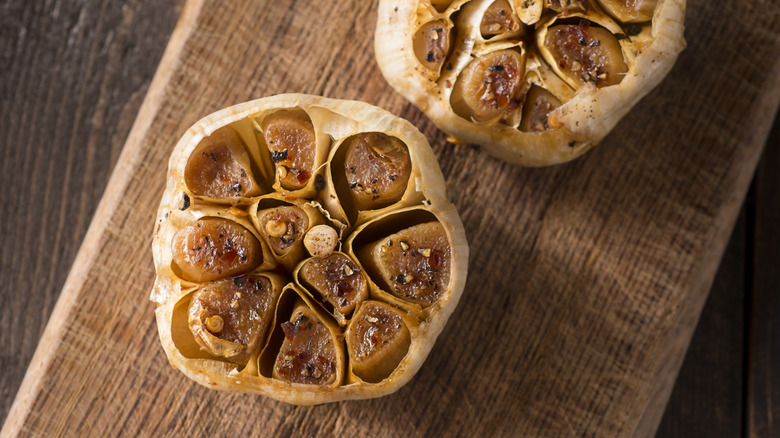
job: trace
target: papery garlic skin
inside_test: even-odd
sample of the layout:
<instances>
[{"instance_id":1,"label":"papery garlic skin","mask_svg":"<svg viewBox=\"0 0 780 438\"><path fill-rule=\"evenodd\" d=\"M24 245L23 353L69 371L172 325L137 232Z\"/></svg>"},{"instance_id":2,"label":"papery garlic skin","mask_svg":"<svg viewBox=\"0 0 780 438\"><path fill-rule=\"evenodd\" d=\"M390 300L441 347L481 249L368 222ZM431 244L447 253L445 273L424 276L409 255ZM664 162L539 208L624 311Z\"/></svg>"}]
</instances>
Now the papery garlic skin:
<instances>
[{"instance_id":1,"label":"papery garlic skin","mask_svg":"<svg viewBox=\"0 0 780 438\"><path fill-rule=\"evenodd\" d=\"M481 27L484 15L494 4L494 0L460 0L449 2L445 8L426 0L380 1L375 39L375 52L380 70L393 88L417 106L455 142L466 142L480 145L489 153L511 163L527 166L542 166L565 162L580 156L604 138L630 109L668 74L680 52L685 48L684 27L685 0L659 0L655 2L643 2L636 19L602 9L602 2L586 0L572 2L516 0L508 3L524 26L521 37L514 36L503 38L482 35ZM462 85L457 84L476 58L507 49L520 51L525 54L525 73L519 94L538 86L553 94L560 104L547 114L547 129L529 129L530 123L521 128L525 102L484 115L463 110L462 99L452 98ZM585 70L593 76L593 81L580 81L566 74L556 65L550 65L554 58L545 47L540 47L536 37L554 26L577 24L582 20L600 33L610 32L619 45L622 59L613 61L616 68L609 78L600 69ZM453 32L450 52L443 62L440 74L433 76L414 54L412 36L423 26L434 20ZM650 7L652 14L650 21L641 21ZM610 39L610 51L616 47Z\"/></svg>"}]
</instances>

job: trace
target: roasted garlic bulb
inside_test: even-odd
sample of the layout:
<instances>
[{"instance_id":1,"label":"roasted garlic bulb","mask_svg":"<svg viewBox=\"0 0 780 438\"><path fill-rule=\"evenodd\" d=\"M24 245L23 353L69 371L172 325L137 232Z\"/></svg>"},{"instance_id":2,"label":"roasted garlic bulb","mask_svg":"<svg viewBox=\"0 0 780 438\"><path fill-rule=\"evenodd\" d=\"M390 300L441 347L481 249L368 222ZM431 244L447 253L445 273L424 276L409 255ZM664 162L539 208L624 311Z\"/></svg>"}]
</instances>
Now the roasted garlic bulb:
<instances>
[{"instance_id":1,"label":"roasted garlic bulb","mask_svg":"<svg viewBox=\"0 0 780 438\"><path fill-rule=\"evenodd\" d=\"M684 0L380 0L375 40L376 57L381 70L393 88L417 106L440 128L451 136L450 141L479 144L488 152L509 162L529 166L544 166L568 161L581 155L603 139L622 117L668 73L685 44L683 36Z\"/></svg>"},{"instance_id":2,"label":"roasted garlic bulb","mask_svg":"<svg viewBox=\"0 0 780 438\"><path fill-rule=\"evenodd\" d=\"M160 338L171 365L199 383L219 390L256 393L294 404L317 404L341 400L377 397L398 390L418 371L459 300L465 284L468 249L462 224L453 205L447 199L441 170L424 136L409 123L365 103L291 94L271 97L237 105L207 116L188 130L175 147L170 160L167 181L155 225L153 252L157 276L152 292Z\"/></svg>"}]
</instances>

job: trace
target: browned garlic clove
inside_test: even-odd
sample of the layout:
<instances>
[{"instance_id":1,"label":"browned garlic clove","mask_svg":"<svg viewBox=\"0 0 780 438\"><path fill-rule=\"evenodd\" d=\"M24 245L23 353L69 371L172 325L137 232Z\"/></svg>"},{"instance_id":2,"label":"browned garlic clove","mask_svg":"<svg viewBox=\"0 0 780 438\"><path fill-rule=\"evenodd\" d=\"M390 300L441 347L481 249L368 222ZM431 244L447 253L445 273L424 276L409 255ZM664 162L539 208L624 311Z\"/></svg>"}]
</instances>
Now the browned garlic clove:
<instances>
[{"instance_id":1,"label":"browned garlic clove","mask_svg":"<svg viewBox=\"0 0 780 438\"><path fill-rule=\"evenodd\" d=\"M239 136L233 128L226 126L203 138L193 151L186 165L184 172L185 183L193 194L218 200L259 195L259 188L253 177L249 157Z\"/></svg>"},{"instance_id":2,"label":"browned garlic clove","mask_svg":"<svg viewBox=\"0 0 780 438\"><path fill-rule=\"evenodd\" d=\"M262 129L268 149L271 153L271 157L276 166L278 179L282 188L289 190L296 190L304 188L308 183L313 174L317 152L315 131L311 121L307 115L301 111L278 111L263 120Z\"/></svg>"},{"instance_id":3,"label":"browned garlic clove","mask_svg":"<svg viewBox=\"0 0 780 438\"><path fill-rule=\"evenodd\" d=\"M592 25L585 20L578 24L568 24L552 26L546 33L543 45L546 49L542 52L548 62L575 88L591 83L597 87L601 87L618 84L624 77L628 69L623 57L620 45L616 37L606 29Z\"/></svg>"},{"instance_id":4,"label":"browned garlic clove","mask_svg":"<svg viewBox=\"0 0 780 438\"><path fill-rule=\"evenodd\" d=\"M257 351L260 344L265 337L271 321L274 302L279 291L274 291L271 281L265 276L250 274L217 280L202 285L193 295L188 312L189 325L195 340L209 353L215 356L224 358L234 363L243 364Z\"/></svg>"},{"instance_id":5,"label":"browned garlic clove","mask_svg":"<svg viewBox=\"0 0 780 438\"><path fill-rule=\"evenodd\" d=\"M548 121L548 114L553 110L559 107L562 103L553 94L541 87L535 85L530 87L526 95L522 115L521 122L519 128L525 132L541 132L550 129Z\"/></svg>"},{"instance_id":6,"label":"browned garlic clove","mask_svg":"<svg viewBox=\"0 0 780 438\"><path fill-rule=\"evenodd\" d=\"M377 241L363 249L361 258L378 278L379 286L397 297L422 305L429 305L437 301L448 285L450 276L451 247L445 231L439 222L428 222L407 228Z\"/></svg>"},{"instance_id":7,"label":"browned garlic clove","mask_svg":"<svg viewBox=\"0 0 780 438\"><path fill-rule=\"evenodd\" d=\"M451 29L451 25L445 20L436 20L425 24L417 31L413 38L413 48L415 55L424 68L428 70L432 76L438 77L441 70L442 66L450 52L452 40Z\"/></svg>"},{"instance_id":8,"label":"browned garlic clove","mask_svg":"<svg viewBox=\"0 0 780 438\"><path fill-rule=\"evenodd\" d=\"M334 253L329 256L321 259L314 258L306 260L302 265L298 273L298 277L305 286L314 291L338 314L335 316L340 323L344 321L343 316L352 312L357 304L368 297L368 288L366 279L362 270L358 265L343 253Z\"/></svg>"},{"instance_id":9,"label":"browned garlic clove","mask_svg":"<svg viewBox=\"0 0 780 438\"><path fill-rule=\"evenodd\" d=\"M364 381L376 383L388 377L395 369L408 352L411 341L410 332L399 311L384 303L377 301L368 301L363 303L355 315L346 331L345 337L350 360L353 373Z\"/></svg>"},{"instance_id":10,"label":"browned garlic clove","mask_svg":"<svg viewBox=\"0 0 780 438\"><path fill-rule=\"evenodd\" d=\"M299 300L296 304L288 321L280 323L284 334L284 340L276 359L273 370L272 378L292 383L315 385L334 385L337 375L337 353L331 333L315 313Z\"/></svg>"},{"instance_id":11,"label":"browned garlic clove","mask_svg":"<svg viewBox=\"0 0 780 438\"><path fill-rule=\"evenodd\" d=\"M407 146L400 139L381 133L367 133L356 135L347 140L347 151L344 166L346 179L352 200L357 210L366 210L380 208L398 202L406 190L411 172L411 163Z\"/></svg>"},{"instance_id":12,"label":"browned garlic clove","mask_svg":"<svg viewBox=\"0 0 780 438\"><path fill-rule=\"evenodd\" d=\"M465 118L483 121L495 118L503 114L507 111L515 109L520 105L516 95L520 87L521 81L524 75L524 56L516 50L507 49L487 54L472 60L463 71L455 84L451 99L453 108L455 112Z\"/></svg>"},{"instance_id":13,"label":"browned garlic clove","mask_svg":"<svg viewBox=\"0 0 780 438\"><path fill-rule=\"evenodd\" d=\"M519 31L521 27L520 21L517 15L512 8L507 0L495 0L488 8L483 16L480 26L480 32L483 38L487 39L491 37L508 33L513 33Z\"/></svg>"},{"instance_id":14,"label":"browned garlic clove","mask_svg":"<svg viewBox=\"0 0 780 438\"><path fill-rule=\"evenodd\" d=\"M311 211L307 212L304 208L294 205L286 205L257 211L256 216L252 218L258 229L263 239L280 262L290 269L301 259L304 253L303 239L310 227L314 225L309 215Z\"/></svg>"},{"instance_id":15,"label":"browned garlic clove","mask_svg":"<svg viewBox=\"0 0 780 438\"><path fill-rule=\"evenodd\" d=\"M174 264L180 269L184 279L196 282L205 282L248 272L257 267L263 262L263 257L260 243L252 233L241 225L226 219L209 217L199 219L193 223L180 229L172 239L172 251Z\"/></svg>"},{"instance_id":16,"label":"browned garlic clove","mask_svg":"<svg viewBox=\"0 0 780 438\"><path fill-rule=\"evenodd\" d=\"M652 19L654 11L658 3L658 0L597 0L606 12L619 21L623 23L638 23L650 21Z\"/></svg>"}]
</instances>

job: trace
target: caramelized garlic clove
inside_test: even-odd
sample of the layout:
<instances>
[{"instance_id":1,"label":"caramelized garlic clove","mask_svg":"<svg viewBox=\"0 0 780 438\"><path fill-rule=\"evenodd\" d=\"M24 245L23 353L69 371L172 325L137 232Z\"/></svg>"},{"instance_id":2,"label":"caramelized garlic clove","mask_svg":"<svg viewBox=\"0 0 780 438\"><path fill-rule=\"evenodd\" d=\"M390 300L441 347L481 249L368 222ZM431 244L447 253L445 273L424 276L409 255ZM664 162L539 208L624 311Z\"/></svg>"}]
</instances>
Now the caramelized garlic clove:
<instances>
[{"instance_id":1,"label":"caramelized garlic clove","mask_svg":"<svg viewBox=\"0 0 780 438\"><path fill-rule=\"evenodd\" d=\"M516 50L506 49L481 56L474 59L468 64L455 83L451 99L453 110L463 118L483 121L493 119L517 108L520 102L516 95L520 87L525 67L524 56Z\"/></svg>"},{"instance_id":2,"label":"caramelized garlic clove","mask_svg":"<svg viewBox=\"0 0 780 438\"><path fill-rule=\"evenodd\" d=\"M621 47L615 35L603 28L592 25L588 21L583 21L579 24L567 24L552 26L544 33L539 33L540 38L544 34L544 41L539 43L543 48L542 54L555 71L574 88L578 88L587 84L592 84L599 88L620 83L627 72L628 68L624 60Z\"/></svg>"},{"instance_id":3,"label":"caramelized garlic clove","mask_svg":"<svg viewBox=\"0 0 780 438\"><path fill-rule=\"evenodd\" d=\"M199 219L179 230L172 239L172 250L173 262L180 269L183 279L200 283L249 272L263 263L262 249L259 241L249 230L237 223L226 219L211 217Z\"/></svg>"},{"instance_id":4,"label":"caramelized garlic clove","mask_svg":"<svg viewBox=\"0 0 780 438\"><path fill-rule=\"evenodd\" d=\"M284 333L284 339L275 361L272 374L274 379L296 384L301 384L327 386L335 384L338 375L337 352L334 339L327 327L319 318L302 300L298 300L294 307L289 320L281 323L281 327Z\"/></svg>"},{"instance_id":5,"label":"caramelized garlic clove","mask_svg":"<svg viewBox=\"0 0 780 438\"><path fill-rule=\"evenodd\" d=\"M190 329L197 343L210 354L243 365L257 350L267 333L273 312L275 299L280 291L275 289L267 276L248 274L214 281L204 284L194 293L189 305L188 320Z\"/></svg>"},{"instance_id":6,"label":"caramelized garlic clove","mask_svg":"<svg viewBox=\"0 0 780 438\"><path fill-rule=\"evenodd\" d=\"M315 208L305 205L285 205L260 209L262 202L253 205L250 214L253 223L260 233L261 238L267 243L277 261L291 271L305 253L304 243L304 237L311 228L324 222L324 218Z\"/></svg>"},{"instance_id":7,"label":"caramelized garlic clove","mask_svg":"<svg viewBox=\"0 0 780 438\"><path fill-rule=\"evenodd\" d=\"M649 21L652 19L654 11L658 3L658 0L598 0L598 2L606 12L617 20L623 23L640 23Z\"/></svg>"},{"instance_id":8,"label":"caramelized garlic clove","mask_svg":"<svg viewBox=\"0 0 780 438\"><path fill-rule=\"evenodd\" d=\"M416 32L413 37L413 47L414 53L421 65L428 71L431 76L436 77L440 74L442 66L450 52L452 41L452 26L448 21L443 19L429 22L421 26Z\"/></svg>"},{"instance_id":9,"label":"caramelized garlic clove","mask_svg":"<svg viewBox=\"0 0 780 438\"><path fill-rule=\"evenodd\" d=\"M412 168L408 148L402 141L397 138L381 133L368 133L358 134L347 140L347 150L344 165L344 170L348 187L354 206L358 210L370 210L387 206L399 201L405 192L407 187Z\"/></svg>"},{"instance_id":10,"label":"caramelized garlic clove","mask_svg":"<svg viewBox=\"0 0 780 438\"><path fill-rule=\"evenodd\" d=\"M499 35L513 33L517 32L521 29L520 20L510 5L508 0L495 0L487 9L484 14L480 26L480 32L483 38L487 39Z\"/></svg>"},{"instance_id":11,"label":"caramelized garlic clove","mask_svg":"<svg viewBox=\"0 0 780 438\"><path fill-rule=\"evenodd\" d=\"M550 129L548 114L561 105L561 101L551 93L545 89L535 85L532 85L527 93L523 107L521 122L519 127L521 131L528 132L541 132Z\"/></svg>"},{"instance_id":12,"label":"caramelized garlic clove","mask_svg":"<svg viewBox=\"0 0 780 438\"><path fill-rule=\"evenodd\" d=\"M210 135L203 138L193 151L186 164L184 171L184 178L186 186L193 194L219 200L234 200L235 198L259 195L260 190L252 175L250 159L242 141L234 129L228 125L217 130Z\"/></svg>"},{"instance_id":13,"label":"caramelized garlic clove","mask_svg":"<svg viewBox=\"0 0 780 438\"><path fill-rule=\"evenodd\" d=\"M368 283L360 266L342 253L334 253L329 256L321 259L313 258L306 260L301 266L297 274L298 280L309 289L315 291L333 310L336 318L341 324L344 320L344 315L350 314L360 302L368 297Z\"/></svg>"},{"instance_id":14,"label":"caramelized garlic clove","mask_svg":"<svg viewBox=\"0 0 780 438\"><path fill-rule=\"evenodd\" d=\"M263 120L262 129L266 144L271 154L271 159L275 163L278 181L282 188L288 190L298 190L306 187L314 173L317 154L316 134L310 118L302 111L290 110L276 112Z\"/></svg>"},{"instance_id":15,"label":"caramelized garlic clove","mask_svg":"<svg viewBox=\"0 0 780 438\"><path fill-rule=\"evenodd\" d=\"M448 287L450 278L451 247L446 232L440 223L435 221L412 226L368 245L360 251L364 255L360 257L376 275L379 286L395 296L423 306L435 303Z\"/></svg>"},{"instance_id":16,"label":"caramelized garlic clove","mask_svg":"<svg viewBox=\"0 0 780 438\"><path fill-rule=\"evenodd\" d=\"M402 316L397 310L386 304L378 301L367 301L362 304L352 319L346 331L345 338L349 355L352 372L365 382L377 383L389 377L409 351L411 340L410 332Z\"/></svg>"}]
</instances>

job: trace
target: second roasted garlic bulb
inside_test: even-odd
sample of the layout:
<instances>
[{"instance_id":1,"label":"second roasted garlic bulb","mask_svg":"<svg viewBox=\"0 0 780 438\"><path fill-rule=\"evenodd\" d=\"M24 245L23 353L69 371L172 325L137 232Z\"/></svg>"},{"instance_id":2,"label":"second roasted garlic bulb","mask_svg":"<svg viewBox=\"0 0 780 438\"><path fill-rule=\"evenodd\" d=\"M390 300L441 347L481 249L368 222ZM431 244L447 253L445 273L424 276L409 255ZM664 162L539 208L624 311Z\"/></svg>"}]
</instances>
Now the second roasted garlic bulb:
<instances>
[{"instance_id":1,"label":"second roasted garlic bulb","mask_svg":"<svg viewBox=\"0 0 780 438\"><path fill-rule=\"evenodd\" d=\"M388 82L400 93L419 107L441 129L451 135L453 139L482 145L486 151L509 162L530 166L542 166L568 161L582 154L606 136L622 117L667 74L685 44L683 37L685 0L406 0L399 1L380 0L375 41L377 61Z\"/></svg>"}]
</instances>

